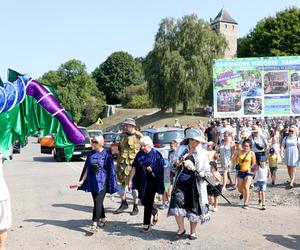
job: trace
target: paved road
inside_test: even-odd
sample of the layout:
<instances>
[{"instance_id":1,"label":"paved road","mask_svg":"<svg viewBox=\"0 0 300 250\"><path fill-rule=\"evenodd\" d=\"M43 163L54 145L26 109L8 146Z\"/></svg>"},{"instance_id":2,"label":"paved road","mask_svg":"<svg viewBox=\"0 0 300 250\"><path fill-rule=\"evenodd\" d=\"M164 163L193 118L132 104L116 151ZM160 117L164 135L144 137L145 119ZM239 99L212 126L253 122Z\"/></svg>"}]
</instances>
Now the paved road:
<instances>
[{"instance_id":1,"label":"paved road","mask_svg":"<svg viewBox=\"0 0 300 250\"><path fill-rule=\"evenodd\" d=\"M13 225L9 232L8 249L15 250L23 249L27 250L58 249L178 249L186 248L193 249L300 249L300 228L299 187L292 192L288 193L296 203L268 206L265 212L259 210L255 200L256 194L252 195L253 201L247 211L241 209L237 193L228 194L233 202L233 206L229 207L222 201L220 205L219 212L212 214L211 222L198 227L198 238L195 242L187 239L173 241L176 228L173 218L166 218L166 211L162 211L159 222L149 234L142 234L138 231L142 221L142 213L133 217L126 213L114 216L111 212L119 206L119 202L113 202L108 195L105 201L109 222L104 229L95 234L90 234L88 230L91 222L92 201L89 193L68 189L69 185L75 183L81 172L83 161L64 163L56 163L51 156L40 155L39 144L35 143L35 138L30 138L28 146L23 149L20 155L15 155L14 160L6 163L4 171L11 195L13 218ZM298 184L300 174L298 170Z\"/></svg>"}]
</instances>

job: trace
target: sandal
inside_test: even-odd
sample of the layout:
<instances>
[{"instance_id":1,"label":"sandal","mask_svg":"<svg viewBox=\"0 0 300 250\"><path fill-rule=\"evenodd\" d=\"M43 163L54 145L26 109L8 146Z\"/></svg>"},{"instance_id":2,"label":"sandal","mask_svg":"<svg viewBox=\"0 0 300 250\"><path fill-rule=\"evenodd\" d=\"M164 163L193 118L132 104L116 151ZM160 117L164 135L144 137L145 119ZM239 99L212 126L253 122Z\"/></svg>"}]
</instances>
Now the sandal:
<instances>
[{"instance_id":1,"label":"sandal","mask_svg":"<svg viewBox=\"0 0 300 250\"><path fill-rule=\"evenodd\" d=\"M90 231L93 233L98 232L97 225L98 224L93 223L91 226Z\"/></svg>"},{"instance_id":2,"label":"sandal","mask_svg":"<svg viewBox=\"0 0 300 250\"><path fill-rule=\"evenodd\" d=\"M198 237L194 234L190 234L189 237L190 240L196 240L197 238Z\"/></svg>"},{"instance_id":3,"label":"sandal","mask_svg":"<svg viewBox=\"0 0 300 250\"><path fill-rule=\"evenodd\" d=\"M153 226L157 224L159 217L158 211L154 216L153 214L152 226L153 224Z\"/></svg>"},{"instance_id":4,"label":"sandal","mask_svg":"<svg viewBox=\"0 0 300 250\"><path fill-rule=\"evenodd\" d=\"M107 219L105 217L103 221L102 219L99 223L98 221L98 226L99 228L103 228L106 224L107 223Z\"/></svg>"}]
</instances>

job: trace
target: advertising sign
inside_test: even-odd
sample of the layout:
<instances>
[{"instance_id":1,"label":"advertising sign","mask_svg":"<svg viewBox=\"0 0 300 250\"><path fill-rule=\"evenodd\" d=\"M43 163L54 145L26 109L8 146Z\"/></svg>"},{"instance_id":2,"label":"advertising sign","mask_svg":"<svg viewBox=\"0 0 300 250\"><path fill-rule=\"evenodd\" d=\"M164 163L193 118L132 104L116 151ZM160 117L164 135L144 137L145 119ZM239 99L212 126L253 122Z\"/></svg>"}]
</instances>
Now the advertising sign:
<instances>
[{"instance_id":1,"label":"advertising sign","mask_svg":"<svg viewBox=\"0 0 300 250\"><path fill-rule=\"evenodd\" d=\"M214 117L218 118L237 117L251 117L274 116L300 116L300 57L268 57L264 58L252 58L230 59L222 59L214 60L213 71L214 97Z\"/></svg>"}]
</instances>

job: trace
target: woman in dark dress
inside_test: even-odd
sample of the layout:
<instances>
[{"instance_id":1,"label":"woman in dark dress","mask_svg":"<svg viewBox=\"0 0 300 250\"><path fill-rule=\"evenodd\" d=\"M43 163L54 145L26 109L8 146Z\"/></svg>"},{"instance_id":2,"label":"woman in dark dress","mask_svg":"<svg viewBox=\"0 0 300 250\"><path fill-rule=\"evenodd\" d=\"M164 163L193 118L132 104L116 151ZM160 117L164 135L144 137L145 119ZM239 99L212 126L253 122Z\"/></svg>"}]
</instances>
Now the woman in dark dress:
<instances>
[{"instance_id":1,"label":"woman in dark dress","mask_svg":"<svg viewBox=\"0 0 300 250\"><path fill-rule=\"evenodd\" d=\"M97 230L105 225L106 221L105 213L103 205L104 198L106 193L114 193L118 191L118 187L116 179L116 175L112 156L109 150L103 149L104 141L102 136L96 136L91 140L93 149L88 155L81 175L80 180L77 185L79 187L78 189L86 191L91 193L93 198L94 206L92 219L91 232L97 232Z\"/></svg>"},{"instance_id":2,"label":"woman in dark dress","mask_svg":"<svg viewBox=\"0 0 300 250\"><path fill-rule=\"evenodd\" d=\"M180 146L175 153L175 158L176 174L173 192L172 192L170 205L169 207L168 216L175 216L176 222L178 226L178 230L176 234L176 238L179 238L184 235L186 231L184 227L184 217L187 217L190 222L190 233L189 237L192 241L197 238L196 233L196 227L198 222L203 223L210 219L208 211L209 209L206 183L203 178L210 175L210 171L208 155L207 151L202 148L201 144L206 142L201 135L201 133L198 129L191 128L186 131L186 143Z\"/></svg>"},{"instance_id":3,"label":"woman in dark dress","mask_svg":"<svg viewBox=\"0 0 300 250\"><path fill-rule=\"evenodd\" d=\"M132 189L137 189L138 191L139 198L144 206L144 216L143 223L142 232L146 232L150 231L152 225L156 224L158 220L158 211L156 207L154 207L154 199L156 193L163 194L164 192L164 180L163 176L164 172L163 165L164 167L164 160L162 156L158 151L153 148L153 142L149 136L145 136L140 139L141 149L137 154L132 165L132 169L129 182L129 187ZM151 216L153 216L152 224L151 223Z\"/></svg>"}]
</instances>

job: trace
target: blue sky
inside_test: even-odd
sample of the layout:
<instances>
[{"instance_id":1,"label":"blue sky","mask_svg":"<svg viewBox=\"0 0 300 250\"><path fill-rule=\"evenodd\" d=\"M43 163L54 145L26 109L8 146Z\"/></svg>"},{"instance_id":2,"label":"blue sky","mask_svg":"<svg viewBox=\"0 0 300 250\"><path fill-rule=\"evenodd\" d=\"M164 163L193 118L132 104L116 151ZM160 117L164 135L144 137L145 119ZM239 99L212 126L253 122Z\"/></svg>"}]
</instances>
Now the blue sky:
<instances>
[{"instance_id":1,"label":"blue sky","mask_svg":"<svg viewBox=\"0 0 300 250\"><path fill-rule=\"evenodd\" d=\"M135 57L144 56L152 49L155 35L161 20L166 17L180 18L185 15L195 13L201 18L207 21L216 16L223 6L239 24L238 31L238 37L244 36L255 27L256 23L264 17L271 16L287 7L294 6L300 7L300 0L255 0L249 1L227 0L211 0L207 1L195 0L105 0L51 0L47 1L29 0L23 1L11 0L9 1L1 1L0 6L1 11L0 20L1 43L0 50L0 75L3 81L6 81L7 68L12 68L22 73L26 73L36 79L49 70L56 70L62 64L71 59L77 59L86 64L88 72L92 71L102 63L113 52L122 50L127 52Z\"/></svg>"}]
</instances>

